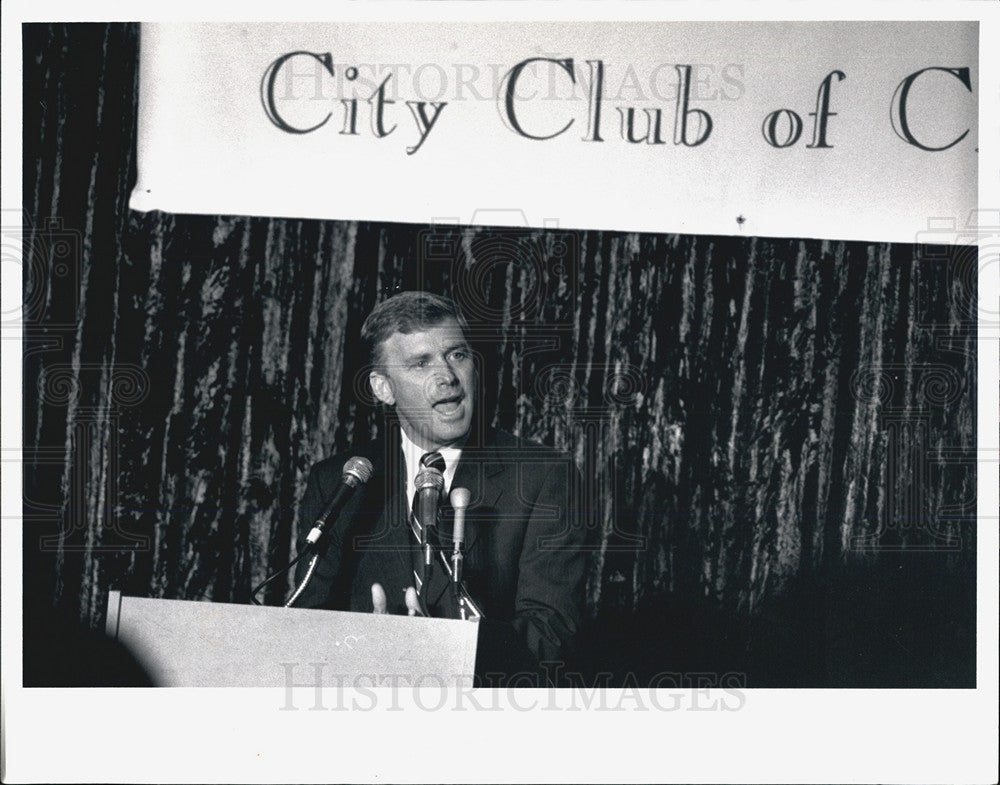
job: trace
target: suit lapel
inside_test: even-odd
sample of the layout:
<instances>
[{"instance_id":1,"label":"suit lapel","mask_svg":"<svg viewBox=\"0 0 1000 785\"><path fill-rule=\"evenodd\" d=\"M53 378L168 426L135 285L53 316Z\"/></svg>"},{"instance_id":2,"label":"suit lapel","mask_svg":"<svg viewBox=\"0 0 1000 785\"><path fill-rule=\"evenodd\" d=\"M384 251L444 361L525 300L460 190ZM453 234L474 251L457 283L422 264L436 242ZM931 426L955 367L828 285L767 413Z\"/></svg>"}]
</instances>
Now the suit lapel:
<instances>
[{"instance_id":1,"label":"suit lapel","mask_svg":"<svg viewBox=\"0 0 1000 785\"><path fill-rule=\"evenodd\" d=\"M504 489L503 476L507 468L492 447L464 451L451 488L464 487L470 491L470 503L466 519L465 549L470 551L479 538L483 525L490 525L490 512L495 509L496 502Z\"/></svg>"},{"instance_id":2,"label":"suit lapel","mask_svg":"<svg viewBox=\"0 0 1000 785\"><path fill-rule=\"evenodd\" d=\"M403 590L414 583L410 551L413 544L407 518L409 506L405 498L405 465L396 429L398 425L390 424L386 440L379 442L373 462L373 482L369 484L371 496L365 502L368 509L382 511L369 534L356 539L357 549L370 557L364 561L370 568L366 573L364 581L367 585L359 588L370 593L370 584L377 581L382 584L387 594L390 609L402 605ZM369 597L364 606L371 603Z\"/></svg>"}]
</instances>

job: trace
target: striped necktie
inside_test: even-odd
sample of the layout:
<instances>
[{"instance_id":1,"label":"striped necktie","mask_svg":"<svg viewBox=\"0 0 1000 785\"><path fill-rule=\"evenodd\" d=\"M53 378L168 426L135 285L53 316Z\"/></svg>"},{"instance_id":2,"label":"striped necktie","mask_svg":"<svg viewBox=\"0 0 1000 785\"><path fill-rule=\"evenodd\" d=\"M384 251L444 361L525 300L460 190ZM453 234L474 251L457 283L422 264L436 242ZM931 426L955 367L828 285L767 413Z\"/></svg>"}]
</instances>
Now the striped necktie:
<instances>
[{"instance_id":1,"label":"striped necktie","mask_svg":"<svg viewBox=\"0 0 1000 785\"><path fill-rule=\"evenodd\" d=\"M412 551L412 563L416 588L419 594L422 588L423 554L421 546L423 542L423 527L417 516L417 502L418 492L415 488L409 517L411 529L415 538L416 545ZM444 473L446 464L442 456L438 451L425 453L420 459L418 472L429 467Z\"/></svg>"}]
</instances>

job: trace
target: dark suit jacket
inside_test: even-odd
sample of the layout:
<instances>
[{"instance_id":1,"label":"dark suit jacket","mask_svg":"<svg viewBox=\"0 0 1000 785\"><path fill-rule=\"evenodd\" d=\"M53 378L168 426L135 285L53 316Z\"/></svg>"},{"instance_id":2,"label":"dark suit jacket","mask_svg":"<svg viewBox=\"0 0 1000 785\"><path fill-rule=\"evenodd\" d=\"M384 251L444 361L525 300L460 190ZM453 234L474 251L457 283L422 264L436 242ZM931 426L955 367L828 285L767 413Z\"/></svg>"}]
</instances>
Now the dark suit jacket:
<instances>
[{"instance_id":1,"label":"dark suit jacket","mask_svg":"<svg viewBox=\"0 0 1000 785\"><path fill-rule=\"evenodd\" d=\"M587 519L576 499L582 486L571 457L500 431L488 434L480 447L465 445L451 488L467 487L472 495L466 518L466 585L492 629L494 647L520 646L534 662L563 661L570 650L581 623L586 565ZM343 464L353 455L365 455L373 461L374 476L348 504L320 544L320 557L309 585L296 602L296 607L317 607L372 612L371 585L378 581L387 592L389 613L405 613L404 588L414 585L411 558L413 539L408 523L403 456L395 424L388 429L391 436L323 461L312 467L300 511L299 523L304 535L340 482ZM438 565L424 593L433 615L445 615L451 594L447 577ZM447 516L440 526L443 547L450 553L451 520ZM307 562L300 562L296 583L301 582ZM521 654L511 651L506 663L517 662Z\"/></svg>"}]
</instances>

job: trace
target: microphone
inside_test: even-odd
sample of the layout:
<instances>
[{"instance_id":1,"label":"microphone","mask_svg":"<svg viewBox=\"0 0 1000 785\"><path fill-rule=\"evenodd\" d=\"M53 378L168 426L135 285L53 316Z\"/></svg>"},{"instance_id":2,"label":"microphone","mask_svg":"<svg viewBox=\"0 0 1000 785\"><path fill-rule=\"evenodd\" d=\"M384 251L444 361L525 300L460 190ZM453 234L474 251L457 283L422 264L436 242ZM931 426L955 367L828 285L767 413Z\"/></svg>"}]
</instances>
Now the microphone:
<instances>
[{"instance_id":1,"label":"microphone","mask_svg":"<svg viewBox=\"0 0 1000 785\"><path fill-rule=\"evenodd\" d=\"M467 488L457 487L450 491L450 501L454 511L453 540L454 544L452 558L453 567L452 572L453 584L456 595L460 592L460 587L462 576L463 555L462 550L464 543L465 513L470 501L471 494Z\"/></svg>"},{"instance_id":2,"label":"microphone","mask_svg":"<svg viewBox=\"0 0 1000 785\"><path fill-rule=\"evenodd\" d=\"M341 482L333 497L318 517L313 528L306 537L306 549L316 545L322 535L338 516L341 510L356 490L370 479L373 473L373 464L368 458L354 456L344 464Z\"/></svg>"},{"instance_id":3,"label":"microphone","mask_svg":"<svg viewBox=\"0 0 1000 785\"><path fill-rule=\"evenodd\" d=\"M417 475L414 482L417 496L416 515L421 528L423 539L425 577L431 566L432 562L432 547L433 539L431 535L432 528L436 532L437 516L439 501L444 488L443 472L431 465L422 469Z\"/></svg>"}]
</instances>

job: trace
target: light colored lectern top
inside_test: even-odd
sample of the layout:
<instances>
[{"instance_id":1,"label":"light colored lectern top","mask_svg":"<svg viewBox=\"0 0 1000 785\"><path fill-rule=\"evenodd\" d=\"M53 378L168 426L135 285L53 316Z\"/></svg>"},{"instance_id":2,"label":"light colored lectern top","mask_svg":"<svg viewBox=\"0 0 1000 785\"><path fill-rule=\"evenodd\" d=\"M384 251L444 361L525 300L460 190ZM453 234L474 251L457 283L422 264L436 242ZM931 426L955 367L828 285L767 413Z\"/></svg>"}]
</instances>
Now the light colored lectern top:
<instances>
[{"instance_id":1,"label":"light colored lectern top","mask_svg":"<svg viewBox=\"0 0 1000 785\"><path fill-rule=\"evenodd\" d=\"M112 590L109 594L106 633L129 647L148 670L156 685L184 687L283 687L293 683L372 687L402 685L437 687L443 685L471 685L474 671L478 623L472 621L366 614L348 612L129 597Z\"/></svg>"}]
</instances>

